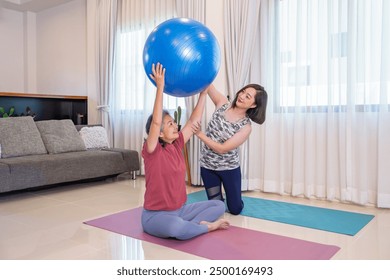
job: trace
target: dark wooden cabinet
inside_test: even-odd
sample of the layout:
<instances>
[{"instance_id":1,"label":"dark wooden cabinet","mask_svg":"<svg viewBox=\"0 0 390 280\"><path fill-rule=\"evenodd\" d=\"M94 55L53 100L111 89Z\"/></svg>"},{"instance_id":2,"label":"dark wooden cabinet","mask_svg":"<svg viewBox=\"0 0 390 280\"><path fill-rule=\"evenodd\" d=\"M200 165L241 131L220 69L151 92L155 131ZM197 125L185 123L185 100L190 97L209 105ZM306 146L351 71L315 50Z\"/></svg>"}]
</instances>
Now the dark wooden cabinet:
<instances>
[{"instance_id":1,"label":"dark wooden cabinet","mask_svg":"<svg viewBox=\"0 0 390 280\"><path fill-rule=\"evenodd\" d=\"M14 106L15 110L14 115L20 116L23 115L28 115L27 108L30 108L30 114L35 114L34 120L38 121L40 120L63 119L71 119L76 124L87 124L87 118L88 98L85 96L74 96L52 95L18 93L0 92L0 107L3 107L6 112L9 112L10 108Z\"/></svg>"}]
</instances>

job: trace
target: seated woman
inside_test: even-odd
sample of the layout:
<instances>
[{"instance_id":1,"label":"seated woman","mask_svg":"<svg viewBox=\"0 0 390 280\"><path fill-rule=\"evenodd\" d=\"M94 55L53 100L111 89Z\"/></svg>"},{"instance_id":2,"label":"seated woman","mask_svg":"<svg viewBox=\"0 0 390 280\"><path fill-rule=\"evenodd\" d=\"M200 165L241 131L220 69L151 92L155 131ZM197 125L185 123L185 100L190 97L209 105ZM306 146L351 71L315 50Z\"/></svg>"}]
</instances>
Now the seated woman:
<instances>
[{"instance_id":1,"label":"seated woman","mask_svg":"<svg viewBox=\"0 0 390 280\"><path fill-rule=\"evenodd\" d=\"M180 132L177 125L167 111L163 111L163 95L165 70L161 64L153 65L151 77L156 83L157 88L153 111L146 124L146 131L148 135L142 150L145 166L146 189L144 199L142 218L142 225L145 232L152 235L163 238L175 238L181 240L186 240L215 230L229 228L229 221L220 218L225 212L224 202L217 200L204 201L191 204L185 204L187 199L185 178L186 170L184 158L182 151L185 144L194 133L200 129L200 120L205 102L205 93L201 93L196 106L190 118Z\"/></svg>"}]
</instances>

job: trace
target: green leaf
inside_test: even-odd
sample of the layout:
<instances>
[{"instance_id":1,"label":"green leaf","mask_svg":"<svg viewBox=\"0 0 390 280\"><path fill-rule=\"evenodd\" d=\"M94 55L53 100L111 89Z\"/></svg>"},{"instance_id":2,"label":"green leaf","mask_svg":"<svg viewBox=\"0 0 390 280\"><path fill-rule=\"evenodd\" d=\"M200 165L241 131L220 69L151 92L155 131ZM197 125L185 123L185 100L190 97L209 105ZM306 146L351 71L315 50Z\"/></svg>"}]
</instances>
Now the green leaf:
<instances>
[{"instance_id":1,"label":"green leaf","mask_svg":"<svg viewBox=\"0 0 390 280\"><path fill-rule=\"evenodd\" d=\"M177 124L180 125L181 117L182 109L181 111L181 106L178 106L177 111L177 121L178 119Z\"/></svg>"},{"instance_id":2,"label":"green leaf","mask_svg":"<svg viewBox=\"0 0 390 280\"><path fill-rule=\"evenodd\" d=\"M3 107L0 107L0 113L2 116L5 112Z\"/></svg>"}]
</instances>

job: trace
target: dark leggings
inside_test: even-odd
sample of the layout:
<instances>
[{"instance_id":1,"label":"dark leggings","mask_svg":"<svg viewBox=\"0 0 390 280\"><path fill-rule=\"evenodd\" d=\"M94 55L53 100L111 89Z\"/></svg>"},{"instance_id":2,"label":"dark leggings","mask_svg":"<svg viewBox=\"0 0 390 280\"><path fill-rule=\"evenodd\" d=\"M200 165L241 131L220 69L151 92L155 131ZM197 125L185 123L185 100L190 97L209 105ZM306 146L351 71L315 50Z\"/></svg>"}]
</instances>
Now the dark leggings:
<instances>
[{"instance_id":1,"label":"dark leggings","mask_svg":"<svg viewBox=\"0 0 390 280\"><path fill-rule=\"evenodd\" d=\"M236 215L240 214L244 206L241 195L241 172L240 167L232 170L228 170L218 171L208 169L201 167L201 175L205 188L207 196L209 200L220 200L225 201L222 192L222 184L225 191L226 198L226 202L228 210L231 214Z\"/></svg>"}]
</instances>

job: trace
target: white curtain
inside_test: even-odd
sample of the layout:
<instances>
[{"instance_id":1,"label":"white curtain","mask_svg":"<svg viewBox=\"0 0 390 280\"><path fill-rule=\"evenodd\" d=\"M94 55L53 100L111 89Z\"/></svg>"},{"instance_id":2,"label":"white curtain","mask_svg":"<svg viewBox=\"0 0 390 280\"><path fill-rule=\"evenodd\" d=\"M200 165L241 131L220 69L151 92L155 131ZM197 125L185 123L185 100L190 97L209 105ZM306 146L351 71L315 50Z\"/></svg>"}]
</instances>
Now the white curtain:
<instances>
[{"instance_id":1,"label":"white curtain","mask_svg":"<svg viewBox=\"0 0 390 280\"><path fill-rule=\"evenodd\" d=\"M154 101L156 88L149 80L146 75L143 65L143 59L142 55L145 42L152 30L162 22L175 16L175 5L174 0L118 0L118 19L116 40L115 57L116 64L115 73L115 82L117 86L114 98L110 100L110 115L112 119L113 127L115 127L114 136L114 146L139 151L141 166L140 174L144 174L144 169L141 151L145 136L145 124L148 117L152 112ZM178 98L176 98L164 95L164 109L171 109L171 114L180 104Z\"/></svg>"},{"instance_id":2,"label":"white curtain","mask_svg":"<svg viewBox=\"0 0 390 280\"><path fill-rule=\"evenodd\" d=\"M198 21L206 25L205 18L206 11L205 8L205 0L176 0L176 8L178 17L184 17L193 19ZM197 186L202 185L202 182L200 174L200 164L201 142L197 137L192 137L188 143L187 141L187 148L189 156L189 161L191 176L191 184ZM198 100L198 94L193 96L187 97L185 99L187 118L188 119ZM205 127L207 123L206 119L207 113L207 109L205 105L205 110L203 114L202 121L202 127Z\"/></svg>"},{"instance_id":3,"label":"white curtain","mask_svg":"<svg viewBox=\"0 0 390 280\"><path fill-rule=\"evenodd\" d=\"M111 146L113 143L113 138L114 134L113 130L112 121L109 114L110 109L109 104L114 98L115 87L114 76L115 62L114 58L115 52L115 45L117 13L117 0L98 0L95 2L90 2L96 4L96 43L97 49L96 53L97 77L97 89L99 98L98 103L99 115L102 125L106 128L110 144Z\"/></svg>"},{"instance_id":4,"label":"white curtain","mask_svg":"<svg viewBox=\"0 0 390 280\"><path fill-rule=\"evenodd\" d=\"M250 76L250 71L253 61L255 46L260 27L259 23L260 7L260 0L243 0L241 1L229 0L224 1L224 27L225 45L224 43L225 52L228 93L229 99L232 101L236 92L248 83L256 83L261 84L261 79L258 67L254 66L253 70L256 74ZM255 180L259 173L252 174L250 162L254 162L258 163L257 154L253 152L257 145L251 149L250 142L256 141L251 138L240 147L240 158L242 178L242 190L249 190L258 187L259 180ZM253 127L258 125L253 122Z\"/></svg>"},{"instance_id":5,"label":"white curtain","mask_svg":"<svg viewBox=\"0 0 390 280\"><path fill-rule=\"evenodd\" d=\"M260 39L263 43L258 51L261 55L261 70L269 96L269 101L264 133L258 136L262 146L260 162L265 162L264 166L259 166L259 173L264 178L259 187L262 191L355 203L363 205L372 205L390 208L390 115L389 111L390 97L390 34L389 30L390 6L389 1L290 0L286 1L263 0L261 7L261 28Z\"/></svg>"}]
</instances>

